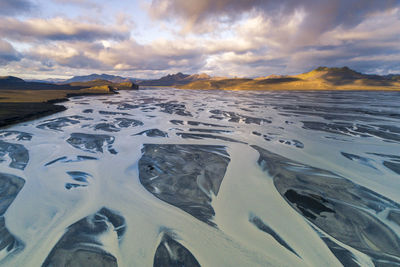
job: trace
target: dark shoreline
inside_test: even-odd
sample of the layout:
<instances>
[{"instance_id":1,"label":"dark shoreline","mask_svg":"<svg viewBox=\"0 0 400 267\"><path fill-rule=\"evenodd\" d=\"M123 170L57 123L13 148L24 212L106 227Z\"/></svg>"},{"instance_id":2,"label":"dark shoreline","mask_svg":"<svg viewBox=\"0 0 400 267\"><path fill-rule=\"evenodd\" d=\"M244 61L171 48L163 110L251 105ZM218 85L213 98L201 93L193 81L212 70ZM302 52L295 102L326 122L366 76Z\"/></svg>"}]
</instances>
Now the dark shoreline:
<instances>
[{"instance_id":1,"label":"dark shoreline","mask_svg":"<svg viewBox=\"0 0 400 267\"><path fill-rule=\"evenodd\" d=\"M68 93L65 98L61 98L51 99L47 101L43 102L0 102L0 130L15 124L32 120L47 116L60 112L67 110L66 106L60 105L55 105L57 104L69 101L69 97L84 96L88 96L111 95L108 93ZM118 92L113 92L112 94L118 94Z\"/></svg>"},{"instance_id":2,"label":"dark shoreline","mask_svg":"<svg viewBox=\"0 0 400 267\"><path fill-rule=\"evenodd\" d=\"M52 104L47 102L40 103L36 102L28 103L22 102L12 103L6 102L8 103L0 103L0 110L5 110L9 111L5 114L0 113L0 128L8 127L14 124L31 120L50 115L63 111L67 109L65 106Z\"/></svg>"}]
</instances>

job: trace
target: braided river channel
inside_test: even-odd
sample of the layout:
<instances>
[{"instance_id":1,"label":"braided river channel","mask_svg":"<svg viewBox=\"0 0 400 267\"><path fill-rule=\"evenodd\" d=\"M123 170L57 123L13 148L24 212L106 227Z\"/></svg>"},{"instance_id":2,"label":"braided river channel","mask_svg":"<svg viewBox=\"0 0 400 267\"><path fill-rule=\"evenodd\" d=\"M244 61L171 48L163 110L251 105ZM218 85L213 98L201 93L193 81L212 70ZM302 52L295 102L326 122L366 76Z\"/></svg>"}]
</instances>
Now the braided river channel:
<instances>
[{"instance_id":1,"label":"braided river channel","mask_svg":"<svg viewBox=\"0 0 400 267\"><path fill-rule=\"evenodd\" d=\"M170 88L144 88L137 91L123 91L113 96L75 97L64 103L67 111L0 129L0 266L400 266L400 94L396 92L365 92L223 91L181 90Z\"/></svg>"}]
</instances>

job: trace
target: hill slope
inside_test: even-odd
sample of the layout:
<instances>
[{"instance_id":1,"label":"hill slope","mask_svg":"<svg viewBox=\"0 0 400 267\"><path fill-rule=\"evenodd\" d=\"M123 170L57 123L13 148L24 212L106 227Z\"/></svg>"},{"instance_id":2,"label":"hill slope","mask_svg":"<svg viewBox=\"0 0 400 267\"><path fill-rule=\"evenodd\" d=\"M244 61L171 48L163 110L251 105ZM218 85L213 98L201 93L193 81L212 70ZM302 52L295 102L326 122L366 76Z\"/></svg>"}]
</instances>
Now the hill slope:
<instances>
[{"instance_id":1,"label":"hill slope","mask_svg":"<svg viewBox=\"0 0 400 267\"><path fill-rule=\"evenodd\" d=\"M400 90L400 81L397 76L390 76L368 75L357 72L347 67L339 68L333 68L321 67L306 73L290 76L280 76L274 75L252 79L212 79L197 81L177 87L184 89L213 89L236 90Z\"/></svg>"},{"instance_id":2,"label":"hill slope","mask_svg":"<svg viewBox=\"0 0 400 267\"><path fill-rule=\"evenodd\" d=\"M82 89L82 87L70 85L71 84L58 85L49 83L35 82L29 82L25 81L22 79L12 76L0 76L0 90L77 90Z\"/></svg>"},{"instance_id":3,"label":"hill slope","mask_svg":"<svg viewBox=\"0 0 400 267\"><path fill-rule=\"evenodd\" d=\"M67 109L63 106L55 105L55 103L66 101L68 97L74 96L91 95L104 95L115 94L117 90L127 90L138 89L138 86L130 81L121 83L113 83L109 81L100 80L96 80L88 82L79 82L61 85L38 82L28 82L16 77L10 76L0 77L0 127L52 114Z\"/></svg>"},{"instance_id":4,"label":"hill slope","mask_svg":"<svg viewBox=\"0 0 400 267\"><path fill-rule=\"evenodd\" d=\"M68 85L86 88L97 87L104 86L108 86L111 88L118 90L134 90L138 89L138 85L133 83L134 82L128 81L119 83L115 83L107 80L96 79L98 80L94 80L83 82L73 82Z\"/></svg>"},{"instance_id":5,"label":"hill slope","mask_svg":"<svg viewBox=\"0 0 400 267\"><path fill-rule=\"evenodd\" d=\"M104 74L90 74L92 75L80 76L74 76L73 78L66 80L61 83L65 84L79 82L87 82L95 80L104 80L109 81L115 83L129 82L132 81L128 78L126 78L119 76Z\"/></svg>"},{"instance_id":6,"label":"hill slope","mask_svg":"<svg viewBox=\"0 0 400 267\"><path fill-rule=\"evenodd\" d=\"M142 86L169 86L182 85L201 80L207 80L212 78L206 74L192 74L194 75L184 74L179 72L179 73L174 74L170 74L166 76L159 78L161 79L149 80L137 81L138 84Z\"/></svg>"},{"instance_id":7,"label":"hill slope","mask_svg":"<svg viewBox=\"0 0 400 267\"><path fill-rule=\"evenodd\" d=\"M106 80L94 80L83 82L74 82L67 84L57 84L37 82L28 82L16 77L10 76L0 76L0 90L36 90L40 91L47 90L81 90L87 88L103 86L109 86L113 90L131 90L138 89L137 85L130 81L127 81L119 83L114 83L110 81Z\"/></svg>"}]
</instances>

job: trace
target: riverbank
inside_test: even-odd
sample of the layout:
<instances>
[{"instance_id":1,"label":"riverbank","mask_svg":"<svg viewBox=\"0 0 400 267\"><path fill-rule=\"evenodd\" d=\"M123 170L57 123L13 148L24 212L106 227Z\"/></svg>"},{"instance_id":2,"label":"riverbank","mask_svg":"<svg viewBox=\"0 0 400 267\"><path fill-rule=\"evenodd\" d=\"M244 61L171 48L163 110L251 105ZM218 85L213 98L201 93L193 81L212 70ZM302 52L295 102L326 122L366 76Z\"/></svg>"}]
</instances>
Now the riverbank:
<instances>
[{"instance_id":1,"label":"riverbank","mask_svg":"<svg viewBox=\"0 0 400 267\"><path fill-rule=\"evenodd\" d=\"M68 97L79 96L110 95L118 93L115 91L104 88L100 88L97 90L90 89L74 90L0 90L0 128L6 127L18 123L54 114L66 110L65 106L58 104L69 100Z\"/></svg>"}]
</instances>

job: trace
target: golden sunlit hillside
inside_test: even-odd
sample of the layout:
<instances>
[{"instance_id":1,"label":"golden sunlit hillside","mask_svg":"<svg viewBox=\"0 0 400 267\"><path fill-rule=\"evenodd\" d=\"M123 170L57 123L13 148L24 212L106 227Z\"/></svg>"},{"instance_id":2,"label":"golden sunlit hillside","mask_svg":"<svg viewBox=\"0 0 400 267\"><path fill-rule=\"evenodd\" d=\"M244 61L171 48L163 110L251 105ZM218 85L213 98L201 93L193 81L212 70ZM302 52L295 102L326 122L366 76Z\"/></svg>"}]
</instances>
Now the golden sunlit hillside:
<instances>
[{"instance_id":1,"label":"golden sunlit hillside","mask_svg":"<svg viewBox=\"0 0 400 267\"><path fill-rule=\"evenodd\" d=\"M234 78L201 80L177 87L183 89L211 89L234 90L400 90L400 82L398 77L372 75L368 75L357 72L347 67L339 68L334 68L321 67L306 73L291 76L273 75L252 79Z\"/></svg>"}]
</instances>

